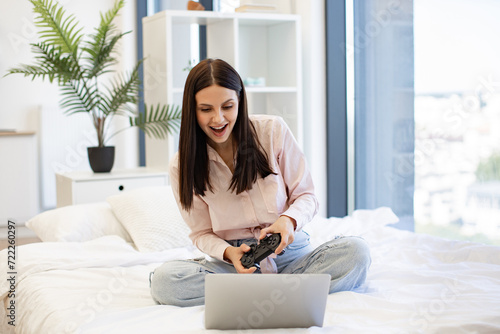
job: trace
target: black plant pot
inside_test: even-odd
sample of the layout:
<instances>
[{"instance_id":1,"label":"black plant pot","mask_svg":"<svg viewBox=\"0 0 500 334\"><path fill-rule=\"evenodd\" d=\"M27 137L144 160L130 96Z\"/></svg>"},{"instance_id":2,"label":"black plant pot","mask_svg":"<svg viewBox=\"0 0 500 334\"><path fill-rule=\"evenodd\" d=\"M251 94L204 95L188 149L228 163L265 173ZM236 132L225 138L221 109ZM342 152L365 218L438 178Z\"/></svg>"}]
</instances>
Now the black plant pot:
<instances>
[{"instance_id":1,"label":"black plant pot","mask_svg":"<svg viewBox=\"0 0 500 334\"><path fill-rule=\"evenodd\" d=\"M114 163L115 147L113 146L108 146L104 147L88 147L88 156L90 165L92 170L96 173L103 173L110 172L112 168Z\"/></svg>"}]
</instances>

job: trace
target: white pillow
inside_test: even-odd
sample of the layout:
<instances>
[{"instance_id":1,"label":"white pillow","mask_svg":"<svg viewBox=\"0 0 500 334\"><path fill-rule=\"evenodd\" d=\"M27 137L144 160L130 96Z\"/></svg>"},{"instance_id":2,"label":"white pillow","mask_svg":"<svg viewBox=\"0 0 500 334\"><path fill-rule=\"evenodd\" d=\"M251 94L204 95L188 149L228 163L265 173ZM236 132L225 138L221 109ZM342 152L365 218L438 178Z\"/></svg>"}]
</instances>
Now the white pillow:
<instances>
[{"instance_id":1,"label":"white pillow","mask_svg":"<svg viewBox=\"0 0 500 334\"><path fill-rule=\"evenodd\" d=\"M121 193L117 195L111 196L106 199L111 206L116 216L128 232L139 251L150 252L186 246L192 244L189 235L190 231L188 227L185 223L179 211L177 204L170 186L154 186L136 189Z\"/></svg>"},{"instance_id":2,"label":"white pillow","mask_svg":"<svg viewBox=\"0 0 500 334\"><path fill-rule=\"evenodd\" d=\"M105 202L90 203L67 206L46 211L37 215L26 222L26 226L34 232L43 242L57 242L61 241L74 242L81 242L90 240L107 235L118 235L130 243L131 239L128 233L114 215L109 204Z\"/></svg>"}]
</instances>

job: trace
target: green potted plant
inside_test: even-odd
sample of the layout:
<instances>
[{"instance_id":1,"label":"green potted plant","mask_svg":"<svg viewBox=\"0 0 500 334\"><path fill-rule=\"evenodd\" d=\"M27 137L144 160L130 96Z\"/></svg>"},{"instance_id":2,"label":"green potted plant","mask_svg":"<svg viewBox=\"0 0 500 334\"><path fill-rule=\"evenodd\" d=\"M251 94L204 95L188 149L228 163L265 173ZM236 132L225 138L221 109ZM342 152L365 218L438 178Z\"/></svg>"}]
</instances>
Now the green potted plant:
<instances>
[{"instance_id":1,"label":"green potted plant","mask_svg":"<svg viewBox=\"0 0 500 334\"><path fill-rule=\"evenodd\" d=\"M109 72L116 72L111 67L117 63L115 47L120 39L128 33L120 33L113 23L126 1L117 0L112 8L100 16L100 23L93 33L87 36L81 33L82 29L74 15L67 15L62 6L53 0L30 0L34 7L35 25L40 28L39 35L41 41L32 45L35 56L35 62L32 66L23 64L15 68L11 68L6 75L19 73L34 79L39 78L57 83L61 88L62 93L61 106L66 114L88 113L97 133L97 146L88 148L90 166L94 172L110 172L114 159L114 146L105 146L110 138L129 127L119 130L114 133L109 133L109 124L115 116L128 117L130 126L137 126L148 135L161 139L179 128L181 113L180 108L169 105L152 106L143 113L138 113L133 109L139 101L138 95L140 87L139 68L143 62L139 60L129 75L121 75L109 80Z\"/></svg>"}]
</instances>

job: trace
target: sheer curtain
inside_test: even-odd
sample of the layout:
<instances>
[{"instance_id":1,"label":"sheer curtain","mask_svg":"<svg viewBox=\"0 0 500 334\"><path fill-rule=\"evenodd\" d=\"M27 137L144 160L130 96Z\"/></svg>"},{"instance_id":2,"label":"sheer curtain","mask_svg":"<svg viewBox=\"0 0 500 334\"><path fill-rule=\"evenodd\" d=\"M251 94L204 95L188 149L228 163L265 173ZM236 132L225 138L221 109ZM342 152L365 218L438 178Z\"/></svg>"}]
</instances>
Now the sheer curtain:
<instances>
[{"instance_id":1,"label":"sheer curtain","mask_svg":"<svg viewBox=\"0 0 500 334\"><path fill-rule=\"evenodd\" d=\"M414 59L413 36L413 0L353 0L353 26L352 47L346 50L354 58L354 139L355 143L354 162L354 197L356 209L371 209L382 206L388 206L401 218L400 228L413 230L414 160Z\"/></svg>"}]
</instances>

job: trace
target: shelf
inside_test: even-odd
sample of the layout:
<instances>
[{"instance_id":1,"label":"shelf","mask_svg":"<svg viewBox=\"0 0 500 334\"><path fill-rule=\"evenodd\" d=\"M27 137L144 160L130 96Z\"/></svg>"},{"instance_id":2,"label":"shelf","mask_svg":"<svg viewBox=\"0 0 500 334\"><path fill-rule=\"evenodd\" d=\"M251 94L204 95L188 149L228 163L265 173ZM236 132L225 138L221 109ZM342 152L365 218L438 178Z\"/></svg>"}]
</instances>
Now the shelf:
<instances>
[{"instance_id":1,"label":"shelf","mask_svg":"<svg viewBox=\"0 0 500 334\"><path fill-rule=\"evenodd\" d=\"M229 19L239 19L243 25L254 25L258 26L267 25L273 25L292 20L295 20L300 16L292 14L262 13L225 13L209 11L196 11L174 10L166 10L147 17L143 18L143 22L150 22L156 20L163 19L166 17L171 17L174 24L197 24L206 25Z\"/></svg>"},{"instance_id":2,"label":"shelf","mask_svg":"<svg viewBox=\"0 0 500 334\"><path fill-rule=\"evenodd\" d=\"M262 86L245 86L245 89L247 93L297 93L297 87L272 87L266 86L260 87ZM174 94L182 94L184 90L183 88L177 87L172 90Z\"/></svg>"},{"instance_id":3,"label":"shelf","mask_svg":"<svg viewBox=\"0 0 500 334\"><path fill-rule=\"evenodd\" d=\"M25 132L9 131L1 132L0 130L0 136L6 136L4 137L15 136L26 136L33 135L36 133L34 132Z\"/></svg>"},{"instance_id":4,"label":"shelf","mask_svg":"<svg viewBox=\"0 0 500 334\"><path fill-rule=\"evenodd\" d=\"M264 86L266 87L250 86L246 86L245 88L247 93L297 93L297 87L270 87Z\"/></svg>"}]
</instances>

